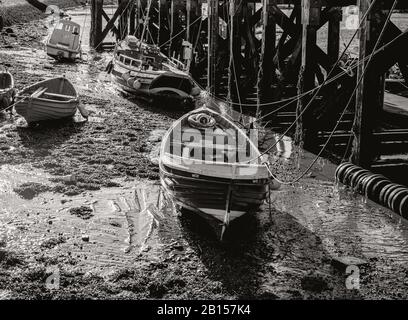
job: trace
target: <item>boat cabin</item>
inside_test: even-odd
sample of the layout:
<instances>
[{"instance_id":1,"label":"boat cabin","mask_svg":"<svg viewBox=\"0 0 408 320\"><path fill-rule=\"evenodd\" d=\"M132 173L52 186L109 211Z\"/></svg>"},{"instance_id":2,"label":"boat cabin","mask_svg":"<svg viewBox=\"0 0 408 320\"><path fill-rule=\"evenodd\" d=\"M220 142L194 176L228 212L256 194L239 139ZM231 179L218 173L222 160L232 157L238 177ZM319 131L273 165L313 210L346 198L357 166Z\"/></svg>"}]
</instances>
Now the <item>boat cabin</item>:
<instances>
[{"instance_id":1,"label":"boat cabin","mask_svg":"<svg viewBox=\"0 0 408 320\"><path fill-rule=\"evenodd\" d=\"M143 43L140 47L140 41L136 37L132 36L127 36L125 40L121 42L117 48L116 55L116 60L123 64L124 66L132 68L136 68L139 70L161 70L163 67L162 63L166 60L161 54L159 48Z\"/></svg>"},{"instance_id":2,"label":"boat cabin","mask_svg":"<svg viewBox=\"0 0 408 320\"><path fill-rule=\"evenodd\" d=\"M48 43L52 45L62 46L74 51L78 50L80 43L80 26L76 23L69 20L60 20L56 26L50 38Z\"/></svg>"}]
</instances>

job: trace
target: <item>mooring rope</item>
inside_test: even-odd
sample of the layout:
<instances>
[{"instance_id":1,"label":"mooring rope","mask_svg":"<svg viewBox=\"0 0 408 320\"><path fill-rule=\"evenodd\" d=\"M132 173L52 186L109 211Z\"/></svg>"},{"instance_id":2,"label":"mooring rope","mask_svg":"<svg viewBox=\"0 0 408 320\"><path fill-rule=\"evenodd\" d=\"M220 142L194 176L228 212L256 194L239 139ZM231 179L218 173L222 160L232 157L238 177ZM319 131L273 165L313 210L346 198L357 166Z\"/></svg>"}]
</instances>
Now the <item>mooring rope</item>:
<instances>
[{"instance_id":1,"label":"mooring rope","mask_svg":"<svg viewBox=\"0 0 408 320\"><path fill-rule=\"evenodd\" d=\"M389 13L379 36L375 45L373 49L373 52L376 51L377 47L379 44L382 38L385 31L386 27L390 20L393 12L398 2L398 0L395 0L393 5L389 12ZM350 135L348 141L345 152L344 153L341 162L344 162L351 144L352 138L354 136ZM372 59L373 55L370 55L370 58L367 64L367 68L370 63Z\"/></svg>"},{"instance_id":2,"label":"mooring rope","mask_svg":"<svg viewBox=\"0 0 408 320\"><path fill-rule=\"evenodd\" d=\"M285 182L278 179L271 171L269 167L269 164L265 163L266 167L273 178L280 183L286 185L291 185L297 182L305 176L314 165L320 157L330 141L342 119L349 106L353 99L354 95L359 87L366 73L371 62L373 56L372 55L368 62L364 67L362 74L358 80L356 85L351 95L336 124L325 143L317 155L312 162L301 175L300 175L295 179L290 182ZM399 0L394 0L393 6L391 8L386 21L383 27L374 47L372 51L376 51L388 24L390 20L392 14ZM366 20L364 18L362 21Z\"/></svg>"},{"instance_id":3,"label":"mooring rope","mask_svg":"<svg viewBox=\"0 0 408 320\"><path fill-rule=\"evenodd\" d=\"M188 27L184 28L179 32L175 35L173 36L165 42L158 47L160 48L165 45L169 42L173 40L181 34L187 29L187 28ZM194 24L199 20L201 20L201 16L198 18L189 25L190 27Z\"/></svg>"},{"instance_id":4,"label":"mooring rope","mask_svg":"<svg viewBox=\"0 0 408 320\"><path fill-rule=\"evenodd\" d=\"M326 78L323 82L322 84L313 96L308 103L303 109L297 116L296 118L283 134L280 137L272 146L268 148L255 158L248 161L248 163L258 159L271 150L277 145L290 130L299 120L308 109L316 97L319 92L321 87L327 82L330 77L331 74L335 69L341 60L347 49L351 44L357 34L359 29L356 29L356 30L353 35L348 44L347 48L345 48L335 64L332 67ZM361 27L362 23L366 18L371 10L376 0L374 0L371 4L370 6L363 16L360 22L359 27Z\"/></svg>"},{"instance_id":5,"label":"mooring rope","mask_svg":"<svg viewBox=\"0 0 408 320\"><path fill-rule=\"evenodd\" d=\"M20 103L25 100L29 98L29 96L27 96L23 98L16 102L15 102L9 106L0 110L1 111L7 111L7 110L12 108L19 103Z\"/></svg>"}]
</instances>

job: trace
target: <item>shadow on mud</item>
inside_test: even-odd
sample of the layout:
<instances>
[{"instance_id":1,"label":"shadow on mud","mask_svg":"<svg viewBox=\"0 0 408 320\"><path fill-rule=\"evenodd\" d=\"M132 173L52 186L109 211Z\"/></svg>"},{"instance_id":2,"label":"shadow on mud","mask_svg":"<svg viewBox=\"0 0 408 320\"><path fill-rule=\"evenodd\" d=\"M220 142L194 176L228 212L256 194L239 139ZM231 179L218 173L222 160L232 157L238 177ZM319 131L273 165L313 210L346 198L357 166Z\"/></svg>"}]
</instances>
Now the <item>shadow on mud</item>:
<instances>
[{"instance_id":1,"label":"shadow on mud","mask_svg":"<svg viewBox=\"0 0 408 320\"><path fill-rule=\"evenodd\" d=\"M158 98L154 99L146 96L141 96L135 97L119 89L119 95L123 98L143 109L155 113L163 115L175 120L179 118L186 113L194 109L194 105L182 105L174 101L165 100L162 98Z\"/></svg>"},{"instance_id":2,"label":"shadow on mud","mask_svg":"<svg viewBox=\"0 0 408 320\"><path fill-rule=\"evenodd\" d=\"M237 294L241 297L254 297L260 285L259 279L257 275L261 267L256 261L250 259L248 255L257 245L257 231L259 228L259 223L254 215L246 215L231 224L224 236L224 240L221 242L217 239L214 232L206 221L193 213L187 211L183 211L180 217L180 221L185 238L195 252L199 255L202 262L209 269L208 276L216 281L221 281L228 292L233 294Z\"/></svg>"},{"instance_id":3,"label":"shadow on mud","mask_svg":"<svg viewBox=\"0 0 408 320\"><path fill-rule=\"evenodd\" d=\"M321 239L296 221L295 217L283 212L273 211L271 217L265 212L254 215L246 215L241 218L231 225L222 243L217 240L213 232L204 219L186 211L179 217L185 238L209 271L207 275L215 281L221 281L227 292L242 299L257 299L304 298L305 296L319 298L330 297L334 290L341 296L350 297L344 285L345 274L337 272L332 268L330 255L323 247ZM282 296L281 291L282 287L288 287ZM269 286L264 279L272 279ZM282 278L286 279L279 284ZM286 282L288 278L292 280Z\"/></svg>"}]
</instances>

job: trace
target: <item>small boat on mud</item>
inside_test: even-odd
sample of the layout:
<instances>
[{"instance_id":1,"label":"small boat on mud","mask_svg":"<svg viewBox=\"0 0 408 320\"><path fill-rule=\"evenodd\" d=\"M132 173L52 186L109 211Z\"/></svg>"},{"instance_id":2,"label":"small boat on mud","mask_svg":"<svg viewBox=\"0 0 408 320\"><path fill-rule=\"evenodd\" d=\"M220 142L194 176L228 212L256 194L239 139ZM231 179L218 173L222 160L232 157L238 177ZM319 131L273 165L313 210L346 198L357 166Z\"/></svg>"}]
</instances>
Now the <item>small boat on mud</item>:
<instances>
[{"instance_id":1,"label":"small boat on mud","mask_svg":"<svg viewBox=\"0 0 408 320\"><path fill-rule=\"evenodd\" d=\"M2 72L0 72L0 110L9 107L13 102L16 92L14 86L14 79L11 73L6 71Z\"/></svg>"},{"instance_id":2,"label":"small boat on mud","mask_svg":"<svg viewBox=\"0 0 408 320\"><path fill-rule=\"evenodd\" d=\"M31 123L46 120L61 119L63 118L72 117L75 113L79 104L79 96L76 90L69 80L63 77L59 77L51 79L45 80L25 88L17 93L16 100L15 109L18 114L24 117L27 123Z\"/></svg>"},{"instance_id":3,"label":"small boat on mud","mask_svg":"<svg viewBox=\"0 0 408 320\"><path fill-rule=\"evenodd\" d=\"M80 30L80 26L76 23L69 20L64 19L59 21L53 31L46 43L46 53L50 56L57 60L68 60L73 61L81 56Z\"/></svg>"},{"instance_id":4,"label":"small boat on mud","mask_svg":"<svg viewBox=\"0 0 408 320\"><path fill-rule=\"evenodd\" d=\"M113 79L123 90L136 96L147 97L155 99L165 98L167 102L178 102L184 105L192 104L194 98L200 91L191 78L187 73L179 69L180 65L175 63L162 54L157 46L152 45L142 42L133 36L127 36L124 40L119 42L115 48L111 71Z\"/></svg>"},{"instance_id":5,"label":"small boat on mud","mask_svg":"<svg viewBox=\"0 0 408 320\"><path fill-rule=\"evenodd\" d=\"M204 106L188 113L175 122L165 135L162 142L159 161L161 182L166 194L173 198L174 202L183 208L198 214L209 220L210 224L215 230L217 235L222 239L224 232L230 222L247 213L257 211L267 197L268 187L270 179L268 170L255 143L256 137L248 137L243 130L226 117Z\"/></svg>"}]
</instances>

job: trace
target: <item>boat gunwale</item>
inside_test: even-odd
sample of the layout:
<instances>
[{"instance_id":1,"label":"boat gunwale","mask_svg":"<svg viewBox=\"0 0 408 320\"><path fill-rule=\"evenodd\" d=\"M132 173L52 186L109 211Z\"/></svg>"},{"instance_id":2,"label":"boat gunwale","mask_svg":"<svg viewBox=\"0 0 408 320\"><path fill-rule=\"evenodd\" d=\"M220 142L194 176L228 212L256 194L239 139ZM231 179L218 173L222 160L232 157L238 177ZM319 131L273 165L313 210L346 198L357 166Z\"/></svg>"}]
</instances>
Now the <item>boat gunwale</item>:
<instances>
[{"instance_id":1,"label":"boat gunwale","mask_svg":"<svg viewBox=\"0 0 408 320\"><path fill-rule=\"evenodd\" d=\"M224 178L214 177L206 175L198 175L201 177L197 178L190 176L186 176L171 172L165 168L167 166L163 163L159 163L159 167L162 174L175 179L184 179L192 181L202 182L206 182L220 184L225 184L230 185L230 184L242 186L259 187L265 186L269 183L269 178L247 179L242 179ZM250 183L251 180L258 180L261 181L256 183L252 182ZM181 171L189 174L190 172L185 171ZM177 170L177 169L168 168L171 170Z\"/></svg>"},{"instance_id":2,"label":"boat gunwale","mask_svg":"<svg viewBox=\"0 0 408 320\"><path fill-rule=\"evenodd\" d=\"M30 97L26 95L23 94L25 93L29 90L35 86L40 86L41 84L49 82L54 80L63 79L65 80L71 85L75 92L75 94L72 99L64 101L62 100L47 99L38 97L39 98L32 98L32 101L37 101L48 102L46 101L54 102L60 104L66 104L79 103L79 95L77 91L71 82L67 78L63 77L56 77L54 78L46 79L35 83L31 85L24 88L17 92L16 98L22 99L25 101L20 101L16 102L16 105L26 102L26 100Z\"/></svg>"},{"instance_id":3,"label":"boat gunwale","mask_svg":"<svg viewBox=\"0 0 408 320\"><path fill-rule=\"evenodd\" d=\"M168 72L168 70L159 69L157 70L141 70L143 69L136 70L129 68L129 66L121 62L115 58L115 64L116 64L123 68L135 73L143 73L148 74L152 76L156 77L162 74L163 73Z\"/></svg>"},{"instance_id":4,"label":"boat gunwale","mask_svg":"<svg viewBox=\"0 0 408 320\"><path fill-rule=\"evenodd\" d=\"M217 114L226 120L232 128L236 129L239 133L243 135L250 144L253 149L258 153L258 157L261 153L258 148L249 138L244 131L240 128L227 117L222 114L215 111L205 106L196 109L191 111L185 114L174 122L171 126L167 131L162 140L162 143L160 149L160 163L163 155L164 156L169 153L164 150L168 142L169 137L171 133L183 120L196 113L199 113L203 111L209 112L213 114ZM188 161L194 161L195 159L180 157L181 158L188 159ZM250 164L256 166L264 166L260 163L256 164ZM214 164L218 162L210 161L212 162L207 164ZM257 160L260 162L260 158Z\"/></svg>"}]
</instances>

